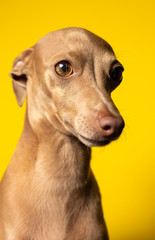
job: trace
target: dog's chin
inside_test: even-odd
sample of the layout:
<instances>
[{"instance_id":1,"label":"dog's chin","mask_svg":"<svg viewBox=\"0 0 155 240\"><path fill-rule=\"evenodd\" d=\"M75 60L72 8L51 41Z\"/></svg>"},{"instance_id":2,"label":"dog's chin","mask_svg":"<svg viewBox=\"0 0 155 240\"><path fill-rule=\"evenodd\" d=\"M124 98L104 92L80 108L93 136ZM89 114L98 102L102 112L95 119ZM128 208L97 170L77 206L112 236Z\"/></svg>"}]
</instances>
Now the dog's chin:
<instances>
[{"instance_id":1,"label":"dog's chin","mask_svg":"<svg viewBox=\"0 0 155 240\"><path fill-rule=\"evenodd\" d=\"M80 135L78 137L81 142L85 144L85 145L90 147L97 146L104 146L110 143L111 141L106 139L102 140L90 139Z\"/></svg>"}]
</instances>

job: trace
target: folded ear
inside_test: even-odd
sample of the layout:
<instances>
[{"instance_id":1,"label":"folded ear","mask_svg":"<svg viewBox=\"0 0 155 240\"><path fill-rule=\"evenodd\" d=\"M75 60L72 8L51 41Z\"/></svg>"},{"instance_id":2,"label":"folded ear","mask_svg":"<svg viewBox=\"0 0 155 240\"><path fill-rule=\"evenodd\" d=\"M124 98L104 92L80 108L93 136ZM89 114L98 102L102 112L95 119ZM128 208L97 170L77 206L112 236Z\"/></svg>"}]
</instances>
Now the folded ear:
<instances>
[{"instance_id":1,"label":"folded ear","mask_svg":"<svg viewBox=\"0 0 155 240\"><path fill-rule=\"evenodd\" d=\"M30 77L31 77L32 73L32 64L33 48L29 48L20 54L15 60L13 64L13 67L11 72L10 75L12 77L13 89L16 96L17 101L20 107L21 106L22 106L24 102L27 92L27 82Z\"/></svg>"}]
</instances>

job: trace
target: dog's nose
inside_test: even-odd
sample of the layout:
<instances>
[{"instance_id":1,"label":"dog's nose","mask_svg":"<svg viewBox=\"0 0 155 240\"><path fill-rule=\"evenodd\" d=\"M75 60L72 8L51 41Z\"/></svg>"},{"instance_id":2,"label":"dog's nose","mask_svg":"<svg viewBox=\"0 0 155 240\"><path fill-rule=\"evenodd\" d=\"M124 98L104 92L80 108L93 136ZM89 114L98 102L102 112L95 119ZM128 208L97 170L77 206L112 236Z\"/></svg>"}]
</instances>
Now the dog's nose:
<instances>
[{"instance_id":1,"label":"dog's nose","mask_svg":"<svg viewBox=\"0 0 155 240\"><path fill-rule=\"evenodd\" d=\"M98 121L100 129L102 133L102 136L109 138L115 138L119 137L119 136L121 133L123 129L125 124L124 123L124 119L123 121L122 117L117 117L107 116L102 118Z\"/></svg>"}]
</instances>

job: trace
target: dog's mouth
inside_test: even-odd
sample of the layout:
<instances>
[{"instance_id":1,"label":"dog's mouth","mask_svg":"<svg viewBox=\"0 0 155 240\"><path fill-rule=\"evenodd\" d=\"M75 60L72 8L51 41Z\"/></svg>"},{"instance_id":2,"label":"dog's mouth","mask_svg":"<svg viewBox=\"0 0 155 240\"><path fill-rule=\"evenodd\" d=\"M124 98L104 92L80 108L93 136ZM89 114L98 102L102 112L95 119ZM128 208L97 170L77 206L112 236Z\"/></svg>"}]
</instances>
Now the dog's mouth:
<instances>
[{"instance_id":1,"label":"dog's mouth","mask_svg":"<svg viewBox=\"0 0 155 240\"><path fill-rule=\"evenodd\" d=\"M87 146L91 147L96 146L103 146L107 145L112 141L116 140L119 137L110 137L106 138L105 136L103 139L103 137L99 139L92 138L88 138L82 135L76 131L75 130L71 124L67 122L65 122L69 127L70 132L75 136L83 143Z\"/></svg>"},{"instance_id":2,"label":"dog's mouth","mask_svg":"<svg viewBox=\"0 0 155 240\"><path fill-rule=\"evenodd\" d=\"M99 140L93 139L88 138L81 135L78 136L78 137L80 141L84 143L85 145L90 146L104 146L110 143L112 140L106 139Z\"/></svg>"}]
</instances>

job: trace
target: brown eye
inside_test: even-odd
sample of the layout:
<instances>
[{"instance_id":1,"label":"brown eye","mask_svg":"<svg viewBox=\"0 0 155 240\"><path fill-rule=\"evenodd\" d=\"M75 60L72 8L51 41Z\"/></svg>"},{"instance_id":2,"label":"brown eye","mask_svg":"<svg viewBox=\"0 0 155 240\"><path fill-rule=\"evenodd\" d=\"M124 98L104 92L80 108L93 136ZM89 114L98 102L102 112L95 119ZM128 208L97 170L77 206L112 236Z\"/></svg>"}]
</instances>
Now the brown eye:
<instances>
[{"instance_id":1,"label":"brown eye","mask_svg":"<svg viewBox=\"0 0 155 240\"><path fill-rule=\"evenodd\" d=\"M58 75L62 77L69 77L73 72L73 68L71 64L69 62L65 61L62 61L58 63L55 65L55 70Z\"/></svg>"},{"instance_id":2,"label":"brown eye","mask_svg":"<svg viewBox=\"0 0 155 240\"><path fill-rule=\"evenodd\" d=\"M123 77L122 78L123 69L124 71L123 67L119 66L120 67L116 67L112 72L111 75L111 79L118 83L120 83L121 82Z\"/></svg>"},{"instance_id":3,"label":"brown eye","mask_svg":"<svg viewBox=\"0 0 155 240\"><path fill-rule=\"evenodd\" d=\"M110 85L110 91L113 91L121 82L123 78L123 74L122 76L124 69L122 66L119 66L115 67L115 68L111 70L109 76L110 74L110 80L109 85L110 83L109 87Z\"/></svg>"}]
</instances>

